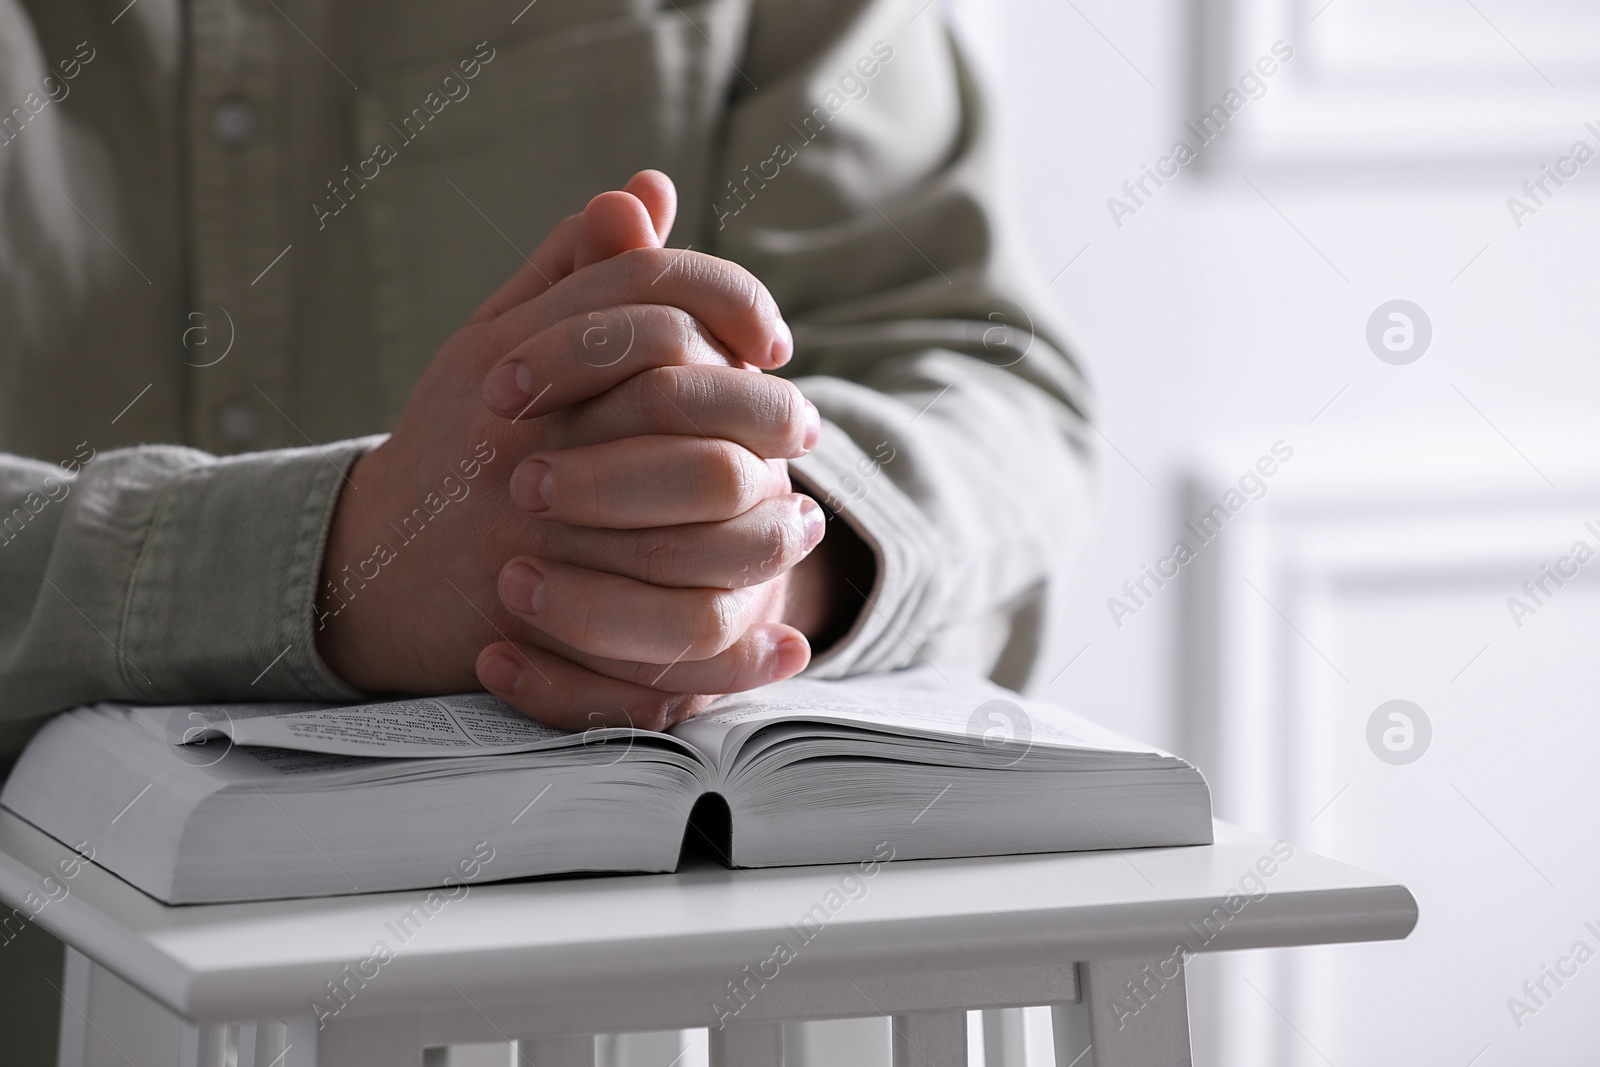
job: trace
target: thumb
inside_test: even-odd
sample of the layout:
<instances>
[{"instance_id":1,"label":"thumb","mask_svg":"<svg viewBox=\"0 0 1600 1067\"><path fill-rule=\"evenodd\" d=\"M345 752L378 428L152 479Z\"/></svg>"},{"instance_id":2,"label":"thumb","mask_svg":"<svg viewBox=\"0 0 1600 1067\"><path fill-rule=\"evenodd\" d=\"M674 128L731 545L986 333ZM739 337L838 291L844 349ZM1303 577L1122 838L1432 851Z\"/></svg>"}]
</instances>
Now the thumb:
<instances>
[{"instance_id":1,"label":"thumb","mask_svg":"<svg viewBox=\"0 0 1600 1067\"><path fill-rule=\"evenodd\" d=\"M594 198L582 213L565 217L530 255L514 277L479 307L468 323L487 321L524 302L535 298L577 269L635 248L660 247L670 232L676 212L676 191L671 179L658 170L636 172L623 191L610 191Z\"/></svg>"},{"instance_id":2,"label":"thumb","mask_svg":"<svg viewBox=\"0 0 1600 1067\"><path fill-rule=\"evenodd\" d=\"M660 243L664 243L671 231L675 217L677 202L675 187L668 175L656 170L643 170L635 174L623 189L639 198L650 214Z\"/></svg>"},{"instance_id":3,"label":"thumb","mask_svg":"<svg viewBox=\"0 0 1600 1067\"><path fill-rule=\"evenodd\" d=\"M675 187L670 178L660 171L644 170L635 174L621 192L603 193L591 200L583 213L583 231L576 248L573 269L578 269L622 252L637 248L662 246L670 232L675 218L677 202Z\"/></svg>"},{"instance_id":4,"label":"thumb","mask_svg":"<svg viewBox=\"0 0 1600 1067\"><path fill-rule=\"evenodd\" d=\"M582 226L575 251L573 266L574 271L624 252L639 248L659 247L661 243L652 218L644 203L632 193L624 191L607 191L591 199L582 214Z\"/></svg>"}]
</instances>

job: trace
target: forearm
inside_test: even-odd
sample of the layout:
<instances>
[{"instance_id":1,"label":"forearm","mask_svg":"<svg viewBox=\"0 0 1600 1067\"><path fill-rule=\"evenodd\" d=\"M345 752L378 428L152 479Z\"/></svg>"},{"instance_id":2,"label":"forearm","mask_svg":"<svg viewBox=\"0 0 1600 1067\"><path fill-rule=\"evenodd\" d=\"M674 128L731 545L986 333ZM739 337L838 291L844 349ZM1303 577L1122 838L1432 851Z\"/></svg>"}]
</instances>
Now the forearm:
<instances>
[{"instance_id":1,"label":"forearm","mask_svg":"<svg viewBox=\"0 0 1600 1067\"><path fill-rule=\"evenodd\" d=\"M46 714L98 699L164 704L190 701L335 698L354 695L315 657L311 605L329 512L346 465L371 442L355 441L312 449L285 450L220 459L185 448L151 446L75 457L76 472L13 457L0 458L1 585L7 593L0 621L0 742L13 750Z\"/></svg>"}]
</instances>

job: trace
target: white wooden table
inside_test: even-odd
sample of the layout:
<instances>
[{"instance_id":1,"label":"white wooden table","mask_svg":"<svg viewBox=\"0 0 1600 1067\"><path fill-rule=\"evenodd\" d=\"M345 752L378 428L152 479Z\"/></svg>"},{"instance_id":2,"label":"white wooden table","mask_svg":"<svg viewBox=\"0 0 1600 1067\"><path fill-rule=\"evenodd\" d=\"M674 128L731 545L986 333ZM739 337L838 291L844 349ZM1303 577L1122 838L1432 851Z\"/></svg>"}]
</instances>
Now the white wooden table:
<instances>
[{"instance_id":1,"label":"white wooden table","mask_svg":"<svg viewBox=\"0 0 1600 1067\"><path fill-rule=\"evenodd\" d=\"M140 990L181 1034L183 1067L220 1067L236 1044L238 1067L421 1067L428 1049L457 1043L521 1040L519 1062L551 1067L594 1063L595 1033L710 1027L712 1064L763 1067L781 1064L783 1021L892 1015L895 1067L944 1067L966 1063L966 1009L1052 1005L1059 1063L1088 1067L1174 1067L1191 1062L1180 944L1202 951L1404 938L1416 923L1416 902L1405 887L1303 850L1277 863L1271 840L1219 822L1213 846L963 860L886 863L854 889L848 866L739 871L703 866L670 874L487 884L417 920L422 891L251 904L166 907L95 866L85 866L33 919L69 945L61 1063L79 1067L89 1043L115 1040L86 1001L103 968ZM18 905L70 850L18 818L0 810L0 898ZM1235 896L1246 873L1264 868L1265 895ZM805 941L794 928L808 912L816 928ZM373 960L380 940L394 951L390 960Z\"/></svg>"}]
</instances>

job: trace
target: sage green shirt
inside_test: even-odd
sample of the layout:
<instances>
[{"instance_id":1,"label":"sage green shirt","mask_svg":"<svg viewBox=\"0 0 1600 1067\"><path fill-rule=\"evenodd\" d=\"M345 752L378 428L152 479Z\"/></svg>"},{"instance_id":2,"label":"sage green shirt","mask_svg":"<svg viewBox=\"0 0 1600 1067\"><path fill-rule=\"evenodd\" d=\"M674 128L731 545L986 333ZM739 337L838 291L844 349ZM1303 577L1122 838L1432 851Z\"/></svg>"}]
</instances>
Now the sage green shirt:
<instances>
[{"instance_id":1,"label":"sage green shirt","mask_svg":"<svg viewBox=\"0 0 1600 1067\"><path fill-rule=\"evenodd\" d=\"M160 702L358 697L317 658L311 609L326 528L344 469L396 420L418 375L444 340L561 217L647 166L670 173L681 195L673 242L737 260L765 280L796 331L797 356L788 369L828 420L820 449L794 466L877 552L878 581L853 631L810 668L826 677L932 661L973 666L1020 686L1039 651L1048 595L1085 528L1088 481L1082 379L1039 283L1026 272L998 197L992 127L970 73L935 6L920 0L539 0L530 4L403 0L0 0L0 450L0 660L0 754L15 750L48 713L99 698Z\"/></svg>"}]
</instances>

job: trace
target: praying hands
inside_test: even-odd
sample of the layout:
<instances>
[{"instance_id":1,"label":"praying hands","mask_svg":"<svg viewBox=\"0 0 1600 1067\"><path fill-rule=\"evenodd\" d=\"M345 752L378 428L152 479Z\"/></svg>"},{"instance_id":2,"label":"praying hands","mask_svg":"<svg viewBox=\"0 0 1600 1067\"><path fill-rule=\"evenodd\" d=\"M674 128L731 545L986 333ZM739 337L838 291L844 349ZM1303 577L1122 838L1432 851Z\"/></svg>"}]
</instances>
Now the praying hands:
<instances>
[{"instance_id":1,"label":"praying hands","mask_svg":"<svg viewBox=\"0 0 1600 1067\"><path fill-rule=\"evenodd\" d=\"M357 461L337 504L323 567L324 599L338 598L318 631L318 647L332 668L354 686L377 691L442 692L484 687L540 721L568 729L617 724L662 729L699 711L717 694L745 690L792 676L808 665L812 641L836 626L842 597L820 546L827 524L821 504L794 489L785 462L814 448L823 429L819 415L794 384L768 373L792 356L793 338L768 290L743 268L714 256L663 247L677 207L674 187L660 172L646 171L561 222L506 285L481 306L433 359L391 439ZM447 476L464 489L469 472L474 485L402 549L393 548L400 522ZM386 563L373 579L351 582L351 561L370 559L376 548Z\"/></svg>"}]
</instances>

